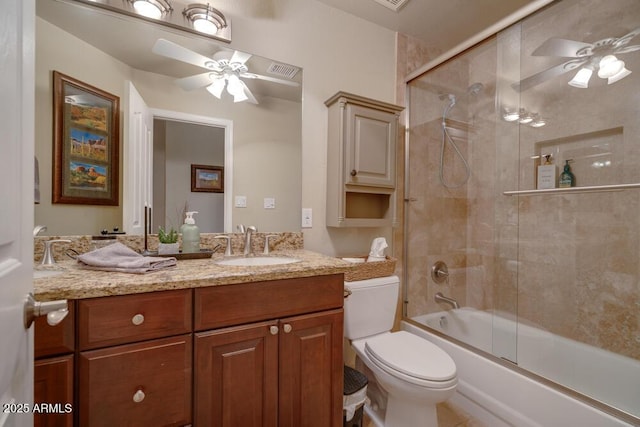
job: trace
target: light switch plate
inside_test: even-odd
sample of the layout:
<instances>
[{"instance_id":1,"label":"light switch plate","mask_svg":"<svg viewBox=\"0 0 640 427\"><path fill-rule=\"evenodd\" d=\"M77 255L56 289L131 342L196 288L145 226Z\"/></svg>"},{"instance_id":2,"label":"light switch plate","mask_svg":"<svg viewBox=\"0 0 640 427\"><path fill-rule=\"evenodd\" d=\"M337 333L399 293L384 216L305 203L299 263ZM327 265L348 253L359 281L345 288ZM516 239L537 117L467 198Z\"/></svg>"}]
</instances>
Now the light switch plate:
<instances>
[{"instance_id":1,"label":"light switch plate","mask_svg":"<svg viewBox=\"0 0 640 427\"><path fill-rule=\"evenodd\" d=\"M301 224L302 228L312 228L312 209L310 208L302 208L302 219Z\"/></svg>"},{"instance_id":2,"label":"light switch plate","mask_svg":"<svg viewBox=\"0 0 640 427\"><path fill-rule=\"evenodd\" d=\"M264 198L264 209L275 209L275 198Z\"/></svg>"},{"instance_id":3,"label":"light switch plate","mask_svg":"<svg viewBox=\"0 0 640 427\"><path fill-rule=\"evenodd\" d=\"M246 196L235 196L235 207L238 208L246 208L247 206L247 200Z\"/></svg>"}]
</instances>

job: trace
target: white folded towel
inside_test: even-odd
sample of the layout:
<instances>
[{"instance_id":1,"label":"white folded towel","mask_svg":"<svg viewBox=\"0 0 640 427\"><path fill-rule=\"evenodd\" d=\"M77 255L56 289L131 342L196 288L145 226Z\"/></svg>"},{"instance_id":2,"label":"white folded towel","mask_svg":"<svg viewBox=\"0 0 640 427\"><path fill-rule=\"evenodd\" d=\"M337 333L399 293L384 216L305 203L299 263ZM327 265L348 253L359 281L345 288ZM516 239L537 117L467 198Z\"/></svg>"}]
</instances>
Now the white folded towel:
<instances>
[{"instance_id":1,"label":"white folded towel","mask_svg":"<svg viewBox=\"0 0 640 427\"><path fill-rule=\"evenodd\" d=\"M160 270L166 268L177 266L177 261L175 257L156 257L144 256L138 253L119 242L116 243L88 252L77 257L78 263L84 268L96 270L113 271L120 272L141 274Z\"/></svg>"}]
</instances>

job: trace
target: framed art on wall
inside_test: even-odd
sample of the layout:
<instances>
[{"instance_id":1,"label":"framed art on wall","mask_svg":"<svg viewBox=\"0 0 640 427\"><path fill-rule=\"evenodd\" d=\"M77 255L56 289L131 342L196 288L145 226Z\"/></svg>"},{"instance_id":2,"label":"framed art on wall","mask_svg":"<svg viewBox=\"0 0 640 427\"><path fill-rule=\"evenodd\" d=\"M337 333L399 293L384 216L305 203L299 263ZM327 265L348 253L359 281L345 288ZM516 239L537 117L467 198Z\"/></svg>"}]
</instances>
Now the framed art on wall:
<instances>
[{"instance_id":1,"label":"framed art on wall","mask_svg":"<svg viewBox=\"0 0 640 427\"><path fill-rule=\"evenodd\" d=\"M220 166L198 165L191 164L191 192L207 192L224 193L224 167Z\"/></svg>"},{"instance_id":2,"label":"framed art on wall","mask_svg":"<svg viewBox=\"0 0 640 427\"><path fill-rule=\"evenodd\" d=\"M119 167L119 97L58 72L54 70L53 75L54 92L53 107L53 121L54 125L53 140L54 154L52 203L118 206Z\"/></svg>"}]
</instances>

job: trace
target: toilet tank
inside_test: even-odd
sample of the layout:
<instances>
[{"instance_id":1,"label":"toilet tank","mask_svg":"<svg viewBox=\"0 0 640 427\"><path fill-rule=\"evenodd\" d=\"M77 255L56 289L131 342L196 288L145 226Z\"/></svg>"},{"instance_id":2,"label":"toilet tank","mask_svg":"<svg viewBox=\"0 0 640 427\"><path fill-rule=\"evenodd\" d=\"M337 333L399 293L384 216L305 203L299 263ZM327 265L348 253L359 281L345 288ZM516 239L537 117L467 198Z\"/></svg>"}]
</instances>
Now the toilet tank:
<instances>
[{"instance_id":1,"label":"toilet tank","mask_svg":"<svg viewBox=\"0 0 640 427\"><path fill-rule=\"evenodd\" d=\"M393 328L398 299L399 279L396 275L387 277L375 278L361 281L345 282L345 290L350 290L351 294L344 300L344 335L349 341L389 331Z\"/></svg>"}]
</instances>

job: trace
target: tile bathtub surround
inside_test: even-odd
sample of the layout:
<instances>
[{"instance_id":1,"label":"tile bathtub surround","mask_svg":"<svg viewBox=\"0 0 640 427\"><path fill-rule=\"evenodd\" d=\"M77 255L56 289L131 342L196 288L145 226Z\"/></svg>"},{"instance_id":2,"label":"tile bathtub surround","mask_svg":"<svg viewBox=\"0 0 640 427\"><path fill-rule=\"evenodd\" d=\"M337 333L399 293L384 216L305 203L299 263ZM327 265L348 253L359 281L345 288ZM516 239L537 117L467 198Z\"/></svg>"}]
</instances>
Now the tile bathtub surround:
<instances>
[{"instance_id":1,"label":"tile bathtub surround","mask_svg":"<svg viewBox=\"0 0 640 427\"><path fill-rule=\"evenodd\" d=\"M34 264L41 261L44 249L44 241L58 239L71 240L71 243L57 243L52 246L54 259L58 262L70 259L64 253L70 248L81 254L92 250L92 236L83 235L75 236L35 236L34 241ZM255 254L261 253L264 247L265 235L276 235L276 238L270 238L270 249L274 251L303 249L304 243L303 234L299 232L278 232L274 233L264 232L256 232L252 237L252 246ZM244 247L244 235L240 233L201 233L201 249L215 250L216 253L223 253L226 242L222 239L216 239L215 236L226 235L231 236L232 254L242 254ZM139 252L144 249L144 237L140 235L117 235L113 242L118 241ZM157 250L158 241L156 234L148 235L148 250Z\"/></svg>"}]
</instances>

